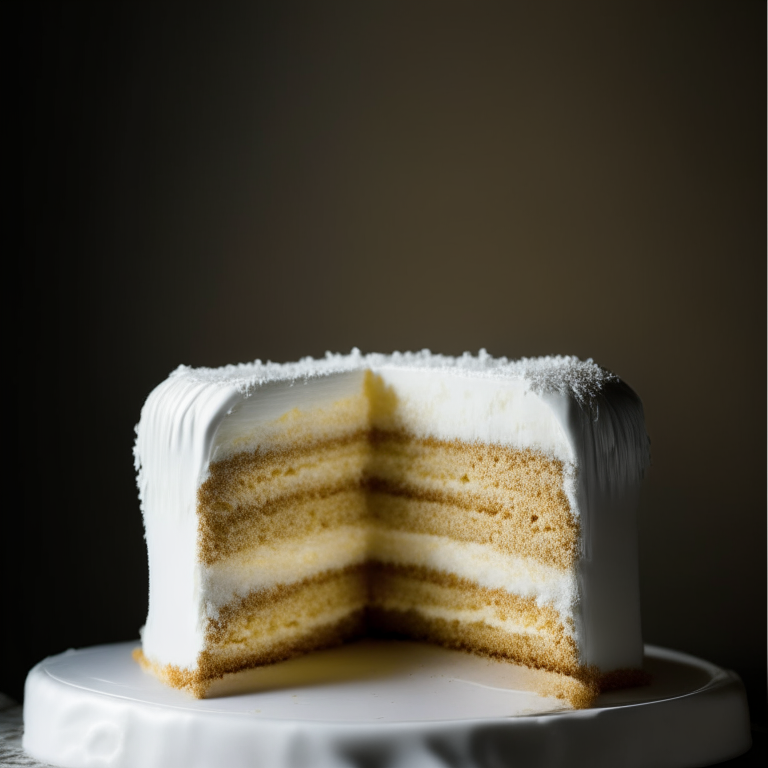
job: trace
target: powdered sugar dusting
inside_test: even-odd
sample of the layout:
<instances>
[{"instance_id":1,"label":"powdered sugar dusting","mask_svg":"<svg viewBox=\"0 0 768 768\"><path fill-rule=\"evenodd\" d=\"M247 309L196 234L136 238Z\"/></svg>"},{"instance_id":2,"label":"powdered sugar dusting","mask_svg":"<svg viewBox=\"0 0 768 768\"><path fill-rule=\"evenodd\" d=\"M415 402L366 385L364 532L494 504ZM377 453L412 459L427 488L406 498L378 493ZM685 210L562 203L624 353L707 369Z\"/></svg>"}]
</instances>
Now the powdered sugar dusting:
<instances>
[{"instance_id":1,"label":"powdered sugar dusting","mask_svg":"<svg viewBox=\"0 0 768 768\"><path fill-rule=\"evenodd\" d=\"M192 382L207 383L228 383L244 394L250 394L252 390L271 382L299 381L367 368L401 368L451 371L458 375L463 375L520 380L528 383L532 391L538 394L550 393L573 396L582 406L591 406L607 384L619 381L618 377L594 363L592 359L583 361L574 356L552 356L511 360L505 357L494 358L484 348L476 355L466 352L458 357L435 354L426 349L418 352L395 352L390 355L376 353L365 355L355 348L348 355L328 353L321 359L306 357L296 362L283 364L258 360L250 363L213 368L192 368L181 365L171 376L183 376Z\"/></svg>"}]
</instances>

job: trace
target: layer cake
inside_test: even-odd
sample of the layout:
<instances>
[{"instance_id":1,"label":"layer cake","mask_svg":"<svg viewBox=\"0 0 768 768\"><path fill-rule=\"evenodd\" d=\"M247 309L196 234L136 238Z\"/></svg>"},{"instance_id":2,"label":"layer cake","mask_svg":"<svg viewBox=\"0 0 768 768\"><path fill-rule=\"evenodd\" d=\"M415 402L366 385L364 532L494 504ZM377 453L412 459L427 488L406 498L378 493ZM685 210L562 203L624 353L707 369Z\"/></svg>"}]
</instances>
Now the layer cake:
<instances>
[{"instance_id":1,"label":"layer cake","mask_svg":"<svg viewBox=\"0 0 768 768\"><path fill-rule=\"evenodd\" d=\"M204 697L214 679L371 633L425 640L546 670L547 691L586 707L601 689L642 680L635 513L641 479L650 459L641 402L625 383L592 362L564 356L511 361L481 353L454 358L424 352L364 355L354 352L282 365L258 362L215 369L179 368L148 397L137 430L136 465L149 554L150 602L138 660L167 683Z\"/></svg>"}]
</instances>

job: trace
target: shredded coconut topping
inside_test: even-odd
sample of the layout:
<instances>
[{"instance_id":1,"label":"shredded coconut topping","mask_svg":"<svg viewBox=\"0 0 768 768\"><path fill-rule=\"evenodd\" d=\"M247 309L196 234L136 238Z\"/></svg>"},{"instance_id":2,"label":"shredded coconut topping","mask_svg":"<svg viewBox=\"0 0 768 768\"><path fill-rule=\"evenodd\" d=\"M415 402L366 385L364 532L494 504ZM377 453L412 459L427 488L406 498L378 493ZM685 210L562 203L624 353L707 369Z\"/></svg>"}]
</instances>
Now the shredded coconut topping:
<instances>
[{"instance_id":1,"label":"shredded coconut topping","mask_svg":"<svg viewBox=\"0 0 768 768\"><path fill-rule=\"evenodd\" d=\"M435 354L426 349L419 352L395 352L390 355L375 353L364 355L355 347L349 355L326 353L324 358L305 357L294 363L255 362L214 368L192 368L181 365L171 376L184 376L193 381L203 383L230 383L240 392L247 393L267 383L282 381L296 381L358 370L369 367L380 368L437 369L447 370L476 377L503 378L526 381L536 394L550 393L573 396L581 405L591 405L609 382L619 382L618 377L595 363L591 358L583 361L574 356L551 356L513 360L503 357L495 358L482 348L475 357L469 351L458 357Z\"/></svg>"}]
</instances>

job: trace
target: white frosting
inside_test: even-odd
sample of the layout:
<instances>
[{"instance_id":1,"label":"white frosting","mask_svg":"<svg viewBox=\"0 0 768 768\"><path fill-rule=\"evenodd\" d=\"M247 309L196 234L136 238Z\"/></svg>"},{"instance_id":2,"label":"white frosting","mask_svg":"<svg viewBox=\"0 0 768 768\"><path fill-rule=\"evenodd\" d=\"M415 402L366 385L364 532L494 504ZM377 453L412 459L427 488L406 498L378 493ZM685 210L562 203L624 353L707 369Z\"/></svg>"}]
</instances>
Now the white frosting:
<instances>
[{"instance_id":1,"label":"white frosting","mask_svg":"<svg viewBox=\"0 0 768 768\"><path fill-rule=\"evenodd\" d=\"M582 663L598 665L602 670L639 665L641 657L637 572L635 508L639 483L650 457L640 401L618 378L591 362L568 357L509 360L492 358L484 352L455 358L425 353L362 356L357 352L284 365L256 363L215 369L179 368L148 397L137 429L136 462L150 561L150 607L142 638L146 656L161 663L192 667L202 646L205 622L231 588L216 582L197 560L196 491L207 476L210 462L242 448L262 445L270 425L295 408L323 409L360 392L364 371L371 370L396 391L399 413L411 432L421 435L534 448L565 462L565 491L574 514L581 518L582 549L575 587L562 588L552 602L574 618L576 639Z\"/></svg>"},{"instance_id":2,"label":"white frosting","mask_svg":"<svg viewBox=\"0 0 768 768\"><path fill-rule=\"evenodd\" d=\"M545 398L534 393L526 379L478 378L466 370L405 368L383 361L375 370L387 387L392 387L397 394L399 416L411 434L447 440L458 439L467 442L479 442L518 447L530 447L567 462L574 458L570 441Z\"/></svg>"},{"instance_id":3,"label":"white frosting","mask_svg":"<svg viewBox=\"0 0 768 768\"><path fill-rule=\"evenodd\" d=\"M368 408L362 393L363 369L344 371L300 381L287 381L271 380L258 386L258 396L240 397L221 421L209 450L209 461L220 461L237 452L269 448L278 441L281 433L289 425L285 423L285 415L295 410L305 411L310 410L319 418L325 416L324 411L344 400L352 400L345 415L361 429L367 428ZM349 422L334 425L331 417L323 428L323 437L331 438L349 429ZM253 394L253 386L249 385L245 392Z\"/></svg>"}]
</instances>

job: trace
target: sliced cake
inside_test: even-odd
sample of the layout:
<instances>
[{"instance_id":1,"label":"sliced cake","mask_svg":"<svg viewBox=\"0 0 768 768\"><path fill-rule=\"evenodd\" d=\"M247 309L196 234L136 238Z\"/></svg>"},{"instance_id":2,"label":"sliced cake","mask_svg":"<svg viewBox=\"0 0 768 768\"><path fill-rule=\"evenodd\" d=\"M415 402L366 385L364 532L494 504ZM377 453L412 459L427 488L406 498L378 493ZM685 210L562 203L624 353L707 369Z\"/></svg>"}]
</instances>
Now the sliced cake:
<instances>
[{"instance_id":1,"label":"sliced cake","mask_svg":"<svg viewBox=\"0 0 768 768\"><path fill-rule=\"evenodd\" d=\"M635 508L649 452L641 402L618 378L591 362L563 357L509 361L484 354L454 358L424 353L367 356L354 353L283 365L257 363L216 369L179 368L149 396L137 428L136 463L149 552L150 602L139 660L167 683L202 697L215 678L371 633L421 639L560 673L562 684L553 692L585 707L602 688L639 681L642 658L637 571Z\"/></svg>"}]
</instances>

